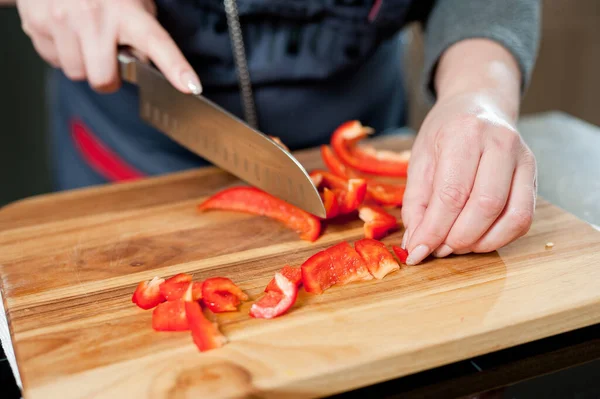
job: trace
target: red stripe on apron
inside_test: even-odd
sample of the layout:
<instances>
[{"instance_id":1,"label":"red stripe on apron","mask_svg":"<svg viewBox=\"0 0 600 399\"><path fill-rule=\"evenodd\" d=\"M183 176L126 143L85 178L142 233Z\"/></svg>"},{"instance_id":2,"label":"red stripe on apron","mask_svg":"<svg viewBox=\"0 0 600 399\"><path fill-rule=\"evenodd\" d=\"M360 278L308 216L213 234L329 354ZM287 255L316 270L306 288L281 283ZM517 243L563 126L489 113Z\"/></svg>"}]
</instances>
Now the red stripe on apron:
<instances>
[{"instance_id":1,"label":"red stripe on apron","mask_svg":"<svg viewBox=\"0 0 600 399\"><path fill-rule=\"evenodd\" d=\"M142 173L129 165L113 152L80 121L71 120L71 133L74 141L78 149L88 164L97 172L110 181L121 181L138 179L144 177Z\"/></svg>"}]
</instances>

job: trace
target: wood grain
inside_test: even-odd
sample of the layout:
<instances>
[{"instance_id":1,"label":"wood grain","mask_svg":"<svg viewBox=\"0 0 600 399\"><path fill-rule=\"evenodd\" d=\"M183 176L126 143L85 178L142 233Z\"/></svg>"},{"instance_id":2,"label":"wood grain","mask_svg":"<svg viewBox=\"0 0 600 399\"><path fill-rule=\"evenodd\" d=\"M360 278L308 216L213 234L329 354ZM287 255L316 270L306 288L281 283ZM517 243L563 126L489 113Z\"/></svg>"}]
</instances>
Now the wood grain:
<instances>
[{"instance_id":1,"label":"wood grain","mask_svg":"<svg viewBox=\"0 0 600 399\"><path fill-rule=\"evenodd\" d=\"M247 314L251 303L244 304L239 312L219 315L219 324L231 343L219 350L199 354L187 333L156 333L150 327L151 313L136 308L129 299L139 280L185 272L191 273L198 279L220 275L231 277L255 300L276 271L286 263L297 265L322 248L344 240L353 241L362 237L362 223L358 220L342 225L329 225L316 243L307 243L275 221L248 215L224 212L196 213L195 204L217 190L237 182L230 175L212 168L139 181L39 197L18 202L0 210L0 271L2 287L26 398L148 397L153 398L207 397L314 397L345 391L600 322L600 269L597 255L600 250L600 234L581 221L540 199L534 224L528 235L495 253L431 260L420 266L404 268L380 281L370 281L331 289L319 296L302 293L290 314L271 321L251 319ZM297 157L308 168L322 167L317 151L303 151ZM410 147L410 141L387 137L377 144L400 149ZM400 244L402 229L383 240L391 244ZM544 248L547 241L556 243L553 249Z\"/></svg>"}]
</instances>

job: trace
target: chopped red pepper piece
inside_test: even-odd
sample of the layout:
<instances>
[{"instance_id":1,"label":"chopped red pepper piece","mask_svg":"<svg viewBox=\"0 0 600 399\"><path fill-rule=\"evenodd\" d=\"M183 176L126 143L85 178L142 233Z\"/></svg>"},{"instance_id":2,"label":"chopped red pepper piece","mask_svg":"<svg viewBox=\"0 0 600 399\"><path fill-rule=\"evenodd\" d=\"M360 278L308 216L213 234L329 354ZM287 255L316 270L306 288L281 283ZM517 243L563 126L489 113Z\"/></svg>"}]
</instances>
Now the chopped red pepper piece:
<instances>
[{"instance_id":1,"label":"chopped red pepper piece","mask_svg":"<svg viewBox=\"0 0 600 399\"><path fill-rule=\"evenodd\" d=\"M398 185L382 183L361 174L344 165L341 161L329 146L323 145L321 148L321 153L324 163L331 172L337 176L344 178L358 178L365 179L367 183L367 198L375 200L378 204L385 205L402 206L405 189L405 184Z\"/></svg>"},{"instance_id":2,"label":"chopped red pepper piece","mask_svg":"<svg viewBox=\"0 0 600 399\"><path fill-rule=\"evenodd\" d=\"M196 301L202 299L202 282L181 282L169 283L169 279L160 285L160 291L164 298L168 301L173 301L181 299L190 285L192 283L192 292L193 300Z\"/></svg>"},{"instance_id":3,"label":"chopped red pepper piece","mask_svg":"<svg viewBox=\"0 0 600 399\"><path fill-rule=\"evenodd\" d=\"M188 325L188 321L186 317L185 305L184 301L180 299L180 300L164 302L160 304L154 309L152 317L152 328L157 331L184 331L189 329Z\"/></svg>"},{"instance_id":4,"label":"chopped red pepper piece","mask_svg":"<svg viewBox=\"0 0 600 399\"><path fill-rule=\"evenodd\" d=\"M331 143L335 152L345 164L359 171L376 175L405 177L407 174L408 163L410 155L410 151L406 151L402 153L396 153L389 151L380 151L370 148L357 146L358 141L373 133L373 129L363 126L360 122L355 120L346 122L339 126L334 132L332 136Z\"/></svg>"},{"instance_id":5,"label":"chopped red pepper piece","mask_svg":"<svg viewBox=\"0 0 600 399\"><path fill-rule=\"evenodd\" d=\"M281 315L288 311L293 305L297 299L298 289L297 285L280 273L276 273L274 278L278 291L271 290L257 302L252 305L250 311L250 317L259 318L270 319Z\"/></svg>"},{"instance_id":6,"label":"chopped red pepper piece","mask_svg":"<svg viewBox=\"0 0 600 399\"><path fill-rule=\"evenodd\" d=\"M406 264L406 260L408 256L408 252L407 250L397 246L392 246L392 249L402 264Z\"/></svg>"},{"instance_id":7,"label":"chopped red pepper piece","mask_svg":"<svg viewBox=\"0 0 600 399\"><path fill-rule=\"evenodd\" d=\"M302 264L301 268L302 276L302 280L306 291L313 293L320 294L325 290L332 286L336 283L336 278L332 260L328 253L324 251L321 251L313 255Z\"/></svg>"},{"instance_id":8,"label":"chopped red pepper piece","mask_svg":"<svg viewBox=\"0 0 600 399\"><path fill-rule=\"evenodd\" d=\"M343 285L351 282L369 280L374 278L369 272L365 263L358 253L346 242L342 242L312 256L301 265L303 283L306 291L319 294L335 284Z\"/></svg>"},{"instance_id":9,"label":"chopped red pepper piece","mask_svg":"<svg viewBox=\"0 0 600 399\"><path fill-rule=\"evenodd\" d=\"M362 179L351 179L347 180L327 171L319 170L315 170L310 173L311 178L317 187L324 187L324 189L331 189L337 199L339 214L347 214L356 210L365 198L367 187L366 181Z\"/></svg>"},{"instance_id":10,"label":"chopped red pepper piece","mask_svg":"<svg viewBox=\"0 0 600 399\"><path fill-rule=\"evenodd\" d=\"M132 302L136 304L139 307L146 310L153 308L165 300L165 299L160 292L160 286L165 280L161 278L155 277L149 281L140 282L137 287L132 297Z\"/></svg>"},{"instance_id":11,"label":"chopped red pepper piece","mask_svg":"<svg viewBox=\"0 0 600 399\"><path fill-rule=\"evenodd\" d=\"M344 241L325 250L331 258L334 268L336 284L344 285L356 281L363 281L373 279L364 261L358 253L349 243Z\"/></svg>"},{"instance_id":12,"label":"chopped red pepper piece","mask_svg":"<svg viewBox=\"0 0 600 399\"><path fill-rule=\"evenodd\" d=\"M238 211L269 217L279 221L298 232L301 238L308 241L315 241L319 236L321 229L321 222L317 217L308 213L257 188L249 187L235 187L223 190L214 195L198 206L199 211L212 209Z\"/></svg>"},{"instance_id":13,"label":"chopped red pepper piece","mask_svg":"<svg viewBox=\"0 0 600 399\"><path fill-rule=\"evenodd\" d=\"M192 275L184 273L179 273L165 280L165 283L169 284L176 283L188 283L192 281Z\"/></svg>"},{"instance_id":14,"label":"chopped red pepper piece","mask_svg":"<svg viewBox=\"0 0 600 399\"><path fill-rule=\"evenodd\" d=\"M281 269L280 273L298 287L302 286L302 273L300 267L293 267L286 265ZM275 277L269 283L265 289L265 292L272 291L280 292Z\"/></svg>"},{"instance_id":15,"label":"chopped red pepper piece","mask_svg":"<svg viewBox=\"0 0 600 399\"><path fill-rule=\"evenodd\" d=\"M326 212L326 218L329 219L333 218L339 215L339 207L337 194L327 188L324 188L321 195L324 205Z\"/></svg>"},{"instance_id":16,"label":"chopped red pepper piece","mask_svg":"<svg viewBox=\"0 0 600 399\"><path fill-rule=\"evenodd\" d=\"M391 230L397 226L397 222L396 218L388 213L381 207L373 205L361 205L359 208L359 218L365 222L364 227L365 238L379 239L383 237Z\"/></svg>"},{"instance_id":17,"label":"chopped red pepper piece","mask_svg":"<svg viewBox=\"0 0 600 399\"><path fill-rule=\"evenodd\" d=\"M190 301L192 302L185 302L185 311L189 328L191 329L193 340L198 349L202 352L221 347L227 343L227 338L219 331L218 326L207 319L204 315L201 307L198 302Z\"/></svg>"},{"instance_id":18,"label":"chopped red pepper piece","mask_svg":"<svg viewBox=\"0 0 600 399\"><path fill-rule=\"evenodd\" d=\"M248 296L228 278L220 277L214 277L204 281L202 289L203 301L209 309L216 313L220 312L235 311L240 303L240 300L247 300Z\"/></svg>"},{"instance_id":19,"label":"chopped red pepper piece","mask_svg":"<svg viewBox=\"0 0 600 399\"><path fill-rule=\"evenodd\" d=\"M384 244L374 239L365 238L355 242L355 248L356 250L364 260L371 274L376 278L381 279L391 272L399 269L399 264Z\"/></svg>"}]
</instances>

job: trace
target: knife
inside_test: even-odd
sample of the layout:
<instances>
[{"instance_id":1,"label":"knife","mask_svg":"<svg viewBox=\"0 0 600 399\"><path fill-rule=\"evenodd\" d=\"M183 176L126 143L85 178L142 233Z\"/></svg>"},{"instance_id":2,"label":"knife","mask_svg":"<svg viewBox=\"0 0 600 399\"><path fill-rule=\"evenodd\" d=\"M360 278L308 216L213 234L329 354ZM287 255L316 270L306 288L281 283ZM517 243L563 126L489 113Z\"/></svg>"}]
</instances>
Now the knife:
<instances>
[{"instance_id":1,"label":"knife","mask_svg":"<svg viewBox=\"0 0 600 399\"><path fill-rule=\"evenodd\" d=\"M201 95L184 94L173 87L155 67L140 61L127 50L120 50L118 54L119 69L122 79L139 87L140 118L191 151L248 183L265 191L316 216L324 218L326 213L321 197L307 172L291 153L282 147L266 135L252 128L242 121Z\"/></svg>"}]
</instances>

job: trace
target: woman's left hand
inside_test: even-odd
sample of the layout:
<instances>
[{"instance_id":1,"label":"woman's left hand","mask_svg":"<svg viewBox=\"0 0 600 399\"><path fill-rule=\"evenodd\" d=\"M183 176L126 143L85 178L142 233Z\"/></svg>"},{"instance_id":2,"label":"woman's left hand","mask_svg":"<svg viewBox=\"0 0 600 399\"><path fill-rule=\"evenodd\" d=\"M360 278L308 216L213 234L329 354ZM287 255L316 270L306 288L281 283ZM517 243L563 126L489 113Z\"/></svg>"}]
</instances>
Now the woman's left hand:
<instances>
[{"instance_id":1,"label":"woman's left hand","mask_svg":"<svg viewBox=\"0 0 600 399\"><path fill-rule=\"evenodd\" d=\"M408 264L417 264L430 254L441 257L451 254L477 253L493 251L524 235L531 227L536 199L536 163L534 155L525 143L512 122L485 93L475 91L449 95L439 99L425 120L414 144L409 166L407 186L402 213L403 222L406 230L402 245L409 251Z\"/></svg>"}]
</instances>

